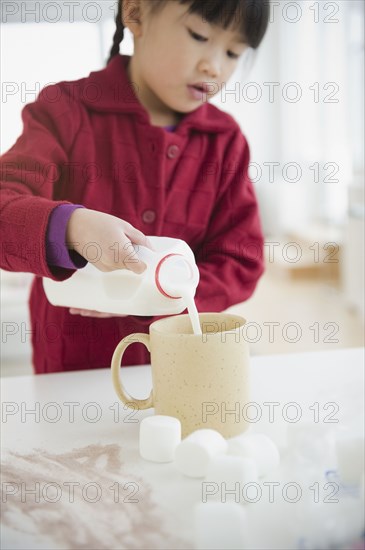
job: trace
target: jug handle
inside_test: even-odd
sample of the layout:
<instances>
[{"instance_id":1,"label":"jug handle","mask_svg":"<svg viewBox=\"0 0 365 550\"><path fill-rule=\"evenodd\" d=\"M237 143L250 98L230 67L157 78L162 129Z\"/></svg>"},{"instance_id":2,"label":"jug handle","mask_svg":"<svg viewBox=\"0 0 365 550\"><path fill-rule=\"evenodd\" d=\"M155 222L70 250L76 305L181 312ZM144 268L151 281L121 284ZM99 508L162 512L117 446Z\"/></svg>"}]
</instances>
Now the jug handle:
<instances>
[{"instance_id":1,"label":"jug handle","mask_svg":"<svg viewBox=\"0 0 365 550\"><path fill-rule=\"evenodd\" d=\"M121 341L116 348L113 355L111 363L112 380L113 382L114 388L120 400L127 405L133 403L139 410L151 408L153 407L153 390L151 390L149 397L143 400L132 398L125 389L120 379L119 373L122 356L129 345L136 342L144 344L150 352L150 342L148 334L139 333L135 333L129 335L123 339Z\"/></svg>"}]
</instances>

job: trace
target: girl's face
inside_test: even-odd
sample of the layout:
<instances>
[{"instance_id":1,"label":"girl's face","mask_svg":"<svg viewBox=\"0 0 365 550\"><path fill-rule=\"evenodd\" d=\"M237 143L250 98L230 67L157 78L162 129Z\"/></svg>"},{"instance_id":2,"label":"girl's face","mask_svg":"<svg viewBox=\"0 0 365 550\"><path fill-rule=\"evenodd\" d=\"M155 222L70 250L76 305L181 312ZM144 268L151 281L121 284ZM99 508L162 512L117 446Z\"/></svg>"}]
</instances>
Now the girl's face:
<instances>
[{"instance_id":1,"label":"girl's face","mask_svg":"<svg viewBox=\"0 0 365 550\"><path fill-rule=\"evenodd\" d=\"M160 125L176 122L179 114L186 114L196 109L204 102L218 93L233 74L239 58L248 46L242 42L237 30L227 30L204 21L201 16L187 13L187 6L174 1L167 1L161 12L150 16L144 8L140 19L135 21L125 19L125 25L130 29L134 36L135 51L129 66L129 77L137 86L139 99L151 115L151 122ZM193 87L208 83L208 91L200 92Z\"/></svg>"}]
</instances>

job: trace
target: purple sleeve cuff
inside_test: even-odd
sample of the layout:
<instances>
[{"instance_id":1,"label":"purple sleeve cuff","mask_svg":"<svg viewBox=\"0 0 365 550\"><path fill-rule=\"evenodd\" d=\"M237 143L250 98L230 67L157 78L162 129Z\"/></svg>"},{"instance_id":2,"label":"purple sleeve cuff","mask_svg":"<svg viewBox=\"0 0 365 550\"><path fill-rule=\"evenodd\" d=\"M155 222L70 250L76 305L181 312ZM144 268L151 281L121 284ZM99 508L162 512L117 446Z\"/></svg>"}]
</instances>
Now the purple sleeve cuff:
<instances>
[{"instance_id":1,"label":"purple sleeve cuff","mask_svg":"<svg viewBox=\"0 0 365 550\"><path fill-rule=\"evenodd\" d=\"M52 212L49 219L46 235L46 256L48 265L75 270L86 266L87 262L82 256L75 251L68 249L66 245L66 234L67 224L72 213L78 208L83 208L83 205L63 204L55 208Z\"/></svg>"}]
</instances>

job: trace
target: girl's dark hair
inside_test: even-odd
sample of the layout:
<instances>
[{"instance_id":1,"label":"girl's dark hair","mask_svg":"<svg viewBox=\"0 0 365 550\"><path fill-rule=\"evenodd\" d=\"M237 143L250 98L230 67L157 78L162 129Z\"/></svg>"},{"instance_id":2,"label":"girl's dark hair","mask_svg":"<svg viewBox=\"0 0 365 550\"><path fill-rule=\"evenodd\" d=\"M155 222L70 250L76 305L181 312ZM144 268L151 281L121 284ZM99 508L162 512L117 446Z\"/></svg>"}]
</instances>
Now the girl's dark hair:
<instances>
[{"instance_id":1,"label":"girl's dark hair","mask_svg":"<svg viewBox=\"0 0 365 550\"><path fill-rule=\"evenodd\" d=\"M217 25L226 29L232 25L234 29L239 31L244 41L250 47L256 49L260 44L266 32L269 20L270 5L268 0L174 0L183 5L189 4L188 12L202 16L207 22ZM113 43L108 61L113 57L119 53L119 48L124 36L124 27L121 16L123 0L119 0L118 7L118 12L116 18L116 30L113 39ZM172 0L148 0L150 13L154 14L163 8L167 1Z\"/></svg>"}]
</instances>

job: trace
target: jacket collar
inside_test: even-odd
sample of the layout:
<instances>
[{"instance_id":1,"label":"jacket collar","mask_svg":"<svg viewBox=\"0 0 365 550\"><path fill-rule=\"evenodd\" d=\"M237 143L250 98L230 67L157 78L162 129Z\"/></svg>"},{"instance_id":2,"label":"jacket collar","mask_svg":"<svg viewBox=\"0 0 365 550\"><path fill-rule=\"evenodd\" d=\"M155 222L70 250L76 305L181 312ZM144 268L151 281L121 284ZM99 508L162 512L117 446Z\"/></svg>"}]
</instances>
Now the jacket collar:
<instances>
[{"instance_id":1,"label":"jacket collar","mask_svg":"<svg viewBox=\"0 0 365 550\"><path fill-rule=\"evenodd\" d=\"M113 57L104 69L90 73L89 77L83 79L84 89L80 99L90 110L108 112L133 114L141 124L151 125L149 114L137 97L137 92L128 77L127 68L131 56L117 54ZM177 132L183 134L190 129L206 132L219 132L232 131L233 119L225 113L209 103L206 103L183 117L178 126Z\"/></svg>"}]
</instances>

